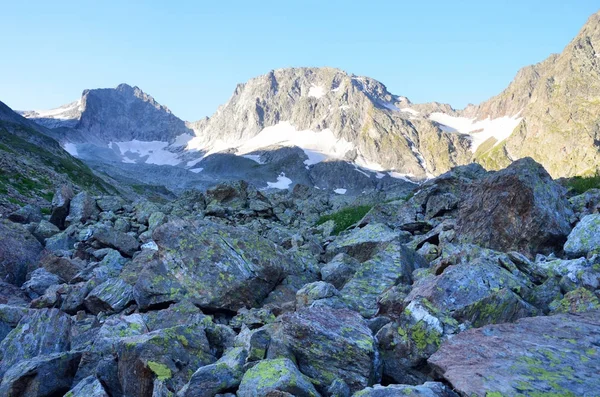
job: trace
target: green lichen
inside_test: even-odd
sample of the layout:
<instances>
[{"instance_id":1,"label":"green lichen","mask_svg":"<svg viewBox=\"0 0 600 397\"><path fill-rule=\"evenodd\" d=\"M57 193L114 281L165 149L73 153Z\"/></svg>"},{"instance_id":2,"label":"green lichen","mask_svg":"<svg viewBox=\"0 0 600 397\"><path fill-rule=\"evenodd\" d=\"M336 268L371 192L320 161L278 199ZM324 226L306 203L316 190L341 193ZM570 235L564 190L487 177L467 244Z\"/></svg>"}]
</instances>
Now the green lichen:
<instances>
[{"instance_id":1,"label":"green lichen","mask_svg":"<svg viewBox=\"0 0 600 397\"><path fill-rule=\"evenodd\" d=\"M171 378L172 377L172 373L170 369L165 365L157 362L151 361L150 360L147 364L150 369L157 375L157 379L163 381L161 380L166 380Z\"/></svg>"}]
</instances>

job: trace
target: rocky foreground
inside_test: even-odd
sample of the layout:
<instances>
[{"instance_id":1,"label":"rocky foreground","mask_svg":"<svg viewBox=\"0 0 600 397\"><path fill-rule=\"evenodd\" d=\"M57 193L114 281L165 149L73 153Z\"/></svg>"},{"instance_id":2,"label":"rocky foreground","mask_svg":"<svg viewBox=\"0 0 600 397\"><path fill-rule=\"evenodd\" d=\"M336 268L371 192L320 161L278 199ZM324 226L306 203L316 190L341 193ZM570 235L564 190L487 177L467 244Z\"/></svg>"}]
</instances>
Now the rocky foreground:
<instances>
[{"instance_id":1,"label":"rocky foreground","mask_svg":"<svg viewBox=\"0 0 600 397\"><path fill-rule=\"evenodd\" d=\"M567 199L567 192L538 164L527 157L498 172L488 172L476 164L457 168L420 186L412 195L400 197L382 193L359 197L353 204L298 184L292 192L265 193L243 182L219 185L203 193L190 191L171 203L127 202L116 196L95 196L63 187L54 195L52 213L44 216L37 207L27 206L0 221L0 396L150 396L154 397L249 396L595 396L600 395L600 190ZM317 222L322 215L334 213L345 206L374 204L372 210L350 229L334 236L337 221Z\"/></svg>"}]
</instances>

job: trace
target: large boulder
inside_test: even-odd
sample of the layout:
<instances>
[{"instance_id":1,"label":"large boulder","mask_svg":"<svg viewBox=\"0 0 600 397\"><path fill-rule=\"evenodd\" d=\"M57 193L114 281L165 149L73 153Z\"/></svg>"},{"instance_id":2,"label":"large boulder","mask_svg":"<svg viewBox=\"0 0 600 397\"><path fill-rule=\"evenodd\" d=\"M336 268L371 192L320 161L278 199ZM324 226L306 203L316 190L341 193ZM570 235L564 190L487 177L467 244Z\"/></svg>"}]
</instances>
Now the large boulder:
<instances>
[{"instance_id":1,"label":"large boulder","mask_svg":"<svg viewBox=\"0 0 600 397\"><path fill-rule=\"evenodd\" d=\"M274 391L286 392L298 397L316 397L320 396L312 384L297 368L292 361L286 358L273 359L261 361L245 373L237 393L237 397L260 397L268 395Z\"/></svg>"},{"instance_id":2,"label":"large boulder","mask_svg":"<svg viewBox=\"0 0 600 397\"><path fill-rule=\"evenodd\" d=\"M112 278L95 287L87 296L84 302L85 306L91 313L96 314L101 312L114 313L122 311L133 298L133 289L129 284L118 278Z\"/></svg>"},{"instance_id":3,"label":"large boulder","mask_svg":"<svg viewBox=\"0 0 600 397\"><path fill-rule=\"evenodd\" d=\"M585 256L589 253L600 253L600 214L591 214L583 217L581 220L570 233L564 246L565 253L571 257L578 257Z\"/></svg>"},{"instance_id":4,"label":"large boulder","mask_svg":"<svg viewBox=\"0 0 600 397\"><path fill-rule=\"evenodd\" d=\"M383 224L371 223L360 229L355 229L348 233L340 236L327 246L326 257L329 260L341 253L349 255L357 259L358 261L363 262L371 258L373 254L385 244L397 238L398 234Z\"/></svg>"},{"instance_id":5,"label":"large boulder","mask_svg":"<svg viewBox=\"0 0 600 397\"><path fill-rule=\"evenodd\" d=\"M395 384L384 387L385 386L378 385L364 389L354 394L352 397L459 397L450 388L441 383L435 382L426 382L422 385L417 386L405 385L399 385Z\"/></svg>"},{"instance_id":6,"label":"large boulder","mask_svg":"<svg viewBox=\"0 0 600 397\"><path fill-rule=\"evenodd\" d=\"M134 253L139 250L140 245L136 238L128 234L118 231L111 227L103 225L98 225L90 229L91 234L90 239L99 243L100 245L118 250L123 255L129 257L133 256Z\"/></svg>"},{"instance_id":7,"label":"large boulder","mask_svg":"<svg viewBox=\"0 0 600 397\"><path fill-rule=\"evenodd\" d=\"M538 253L548 253L560 250L570 231L570 221L574 215L566 196L565 188L554 181L541 165L530 158L524 158L514 162L504 170L492 173L473 185L459 209L456 230L457 235L461 241L474 243L489 248L505 252L513 250L532 256Z\"/></svg>"},{"instance_id":8,"label":"large boulder","mask_svg":"<svg viewBox=\"0 0 600 397\"><path fill-rule=\"evenodd\" d=\"M243 307L257 307L274 287L289 273L293 271L294 265L290 258L273 243L246 229L223 226L211 223L198 223L176 220L158 227L152 236L159 248L157 260L151 265L145 267L136 283L134 293L137 302L143 307L161 302L176 301L186 297L200 307L210 309L223 309L235 311Z\"/></svg>"},{"instance_id":9,"label":"large boulder","mask_svg":"<svg viewBox=\"0 0 600 397\"><path fill-rule=\"evenodd\" d=\"M446 342L428 361L436 373L446 379L458 393L464 396L482 396L545 395L550 392L554 395L577 396L593 395L600 387L600 349L598 342L600 335L600 310L577 314L562 314L554 316L528 318L522 319L512 324L489 325L482 328L465 331Z\"/></svg>"},{"instance_id":10,"label":"large boulder","mask_svg":"<svg viewBox=\"0 0 600 397\"><path fill-rule=\"evenodd\" d=\"M357 391L376 382L379 376L376 360L377 352L376 342L366 322L358 313L345 309L334 309L324 306L303 309L297 312L283 315L279 324L281 335L280 341L290 350L296 359L300 371L314 380L323 391L335 380L339 378L346 382L352 391Z\"/></svg>"},{"instance_id":11,"label":"large boulder","mask_svg":"<svg viewBox=\"0 0 600 397\"><path fill-rule=\"evenodd\" d=\"M35 310L21 318L16 328L12 330L0 344L0 377L16 363L23 360L34 358L38 356L68 351L70 347L71 318L66 314L56 309L43 309L39 310Z\"/></svg>"},{"instance_id":12,"label":"large boulder","mask_svg":"<svg viewBox=\"0 0 600 397\"><path fill-rule=\"evenodd\" d=\"M77 385L66 394L67 397L109 397L104 388L98 379L93 376L90 376L80 381Z\"/></svg>"},{"instance_id":13,"label":"large boulder","mask_svg":"<svg viewBox=\"0 0 600 397\"><path fill-rule=\"evenodd\" d=\"M96 219L99 214L99 210L96 204L96 200L88 193L83 191L73 197L70 204L69 213L65 220L66 222L71 224L76 223L84 223L91 219Z\"/></svg>"},{"instance_id":14,"label":"large boulder","mask_svg":"<svg viewBox=\"0 0 600 397\"><path fill-rule=\"evenodd\" d=\"M65 226L65 220L69 213L70 203L74 195L74 193L70 186L64 185L59 188L55 191L52 201L52 210L50 220L51 224L52 223L62 230Z\"/></svg>"},{"instance_id":15,"label":"large boulder","mask_svg":"<svg viewBox=\"0 0 600 397\"><path fill-rule=\"evenodd\" d=\"M21 286L25 281L28 267L36 265L40 258L43 248L39 241L28 232L22 225L13 223L6 220L0 219L0 280L4 281L17 286Z\"/></svg>"}]
</instances>

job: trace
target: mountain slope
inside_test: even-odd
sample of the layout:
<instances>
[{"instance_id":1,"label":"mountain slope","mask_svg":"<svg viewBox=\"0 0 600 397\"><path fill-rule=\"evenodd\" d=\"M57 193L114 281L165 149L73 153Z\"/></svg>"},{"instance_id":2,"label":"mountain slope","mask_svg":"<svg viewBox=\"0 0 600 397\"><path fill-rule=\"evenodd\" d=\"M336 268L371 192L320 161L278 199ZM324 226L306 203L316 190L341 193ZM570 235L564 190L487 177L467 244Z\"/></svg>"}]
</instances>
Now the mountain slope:
<instances>
[{"instance_id":1,"label":"mountain slope","mask_svg":"<svg viewBox=\"0 0 600 397\"><path fill-rule=\"evenodd\" d=\"M0 213L5 213L27 203L34 203L43 207L49 206L53 193L58 186L65 184L71 185L77 189L84 189L94 193L101 193L112 189L99 178L81 161L73 157L62 148L55 140L46 135L49 131L33 122L22 117L0 101Z\"/></svg>"},{"instance_id":2,"label":"mountain slope","mask_svg":"<svg viewBox=\"0 0 600 397\"><path fill-rule=\"evenodd\" d=\"M468 137L462 134L450 133L440 129L437 124L421 116L418 111L411 109L409 99L390 94L384 85L371 78L354 76L334 68L289 68L276 70L239 85L230 100L218 109L213 116L194 125L197 137L189 143L189 147L214 152L227 149L235 149L239 153L249 152L253 149L277 144L287 146L296 145L322 156L344 159L375 170L390 170L419 177L440 174L455 165L467 162L470 158ZM288 134L285 139L275 137Z\"/></svg>"},{"instance_id":3,"label":"mountain slope","mask_svg":"<svg viewBox=\"0 0 600 397\"><path fill-rule=\"evenodd\" d=\"M519 112L522 120L509 138L495 146L490 142L476 154L477 161L488 168L495 169L502 168L515 159L530 156L542 164L555 177L578 175L595 172L600 165L600 13L595 13L588 21L574 40L570 42L561 54L551 56L539 64L522 69L508 88L501 94L468 111L473 116L481 119L488 116L513 115Z\"/></svg>"}]
</instances>

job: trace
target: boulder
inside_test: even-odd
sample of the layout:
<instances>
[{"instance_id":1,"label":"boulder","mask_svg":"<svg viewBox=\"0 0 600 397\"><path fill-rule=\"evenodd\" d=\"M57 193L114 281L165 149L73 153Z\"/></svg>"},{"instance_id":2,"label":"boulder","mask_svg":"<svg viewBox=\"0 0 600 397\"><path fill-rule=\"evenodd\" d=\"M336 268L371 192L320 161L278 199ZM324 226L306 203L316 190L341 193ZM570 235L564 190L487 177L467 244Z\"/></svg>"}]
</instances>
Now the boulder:
<instances>
[{"instance_id":1,"label":"boulder","mask_svg":"<svg viewBox=\"0 0 600 397\"><path fill-rule=\"evenodd\" d=\"M0 305L26 306L28 305L30 300L21 289L16 286L12 284L7 283L3 281L0 281Z\"/></svg>"},{"instance_id":2,"label":"boulder","mask_svg":"<svg viewBox=\"0 0 600 397\"><path fill-rule=\"evenodd\" d=\"M64 396L71 397L109 397L109 396L100 382L95 376L90 376L83 379L72 389Z\"/></svg>"},{"instance_id":3,"label":"boulder","mask_svg":"<svg viewBox=\"0 0 600 397\"><path fill-rule=\"evenodd\" d=\"M296 292L296 309L298 309L309 306L318 300L330 298L334 297L339 296L339 291L331 284L321 281L309 283Z\"/></svg>"},{"instance_id":4,"label":"boulder","mask_svg":"<svg viewBox=\"0 0 600 397\"><path fill-rule=\"evenodd\" d=\"M179 220L175 220L157 228L152 236L159 248L158 254L159 258L154 264L144 268L135 286L136 301L143 307L161 301L177 301L186 297L201 308L214 309L224 309L234 311L242 307L256 307L287 274L293 272L295 266L289 257L273 243L246 229L223 226L211 223L196 223Z\"/></svg>"},{"instance_id":5,"label":"boulder","mask_svg":"<svg viewBox=\"0 0 600 397\"><path fill-rule=\"evenodd\" d=\"M244 375L237 393L237 397L260 397L268 395L274 391L284 392L297 397L320 397L320 395L315 389L311 382L299 371L292 361L286 358L280 358L261 361L247 371Z\"/></svg>"},{"instance_id":6,"label":"boulder","mask_svg":"<svg viewBox=\"0 0 600 397\"><path fill-rule=\"evenodd\" d=\"M96 201L89 193L82 191L73 197L70 204L69 213L65 220L68 224L79 223L85 223L91 219L97 219L100 211L96 205Z\"/></svg>"},{"instance_id":7,"label":"boulder","mask_svg":"<svg viewBox=\"0 0 600 397\"><path fill-rule=\"evenodd\" d=\"M59 353L41 356L29 359L24 359L13 365L5 372L0 385L0 395L7 397L34 397L61 396L69 390L78 367L81 357L81 352L70 352L66 353Z\"/></svg>"},{"instance_id":8,"label":"boulder","mask_svg":"<svg viewBox=\"0 0 600 397\"><path fill-rule=\"evenodd\" d=\"M118 231L110 227L103 225L98 225L91 228L91 234L90 239L96 241L103 246L112 248L118 251L123 255L130 258L138 250L140 245L135 237Z\"/></svg>"},{"instance_id":9,"label":"boulder","mask_svg":"<svg viewBox=\"0 0 600 397\"><path fill-rule=\"evenodd\" d=\"M42 253L43 248L39 241L26 230L22 225L13 223L0 218L0 280L20 287L25 281L28 267L37 265Z\"/></svg>"},{"instance_id":10,"label":"boulder","mask_svg":"<svg viewBox=\"0 0 600 397\"><path fill-rule=\"evenodd\" d=\"M26 224L34 222L40 222L43 216L40 208L36 206L30 205L28 204L18 209L9 215L8 218L11 221L17 223Z\"/></svg>"},{"instance_id":11,"label":"boulder","mask_svg":"<svg viewBox=\"0 0 600 397\"><path fill-rule=\"evenodd\" d=\"M93 314L97 314L102 312L109 313L117 313L123 310L133 299L133 288L124 281L118 278L112 278L97 286L89 293L85 299L84 304L87 310Z\"/></svg>"},{"instance_id":12,"label":"boulder","mask_svg":"<svg viewBox=\"0 0 600 397\"><path fill-rule=\"evenodd\" d=\"M591 215L584 216L571 232L568 236L566 243L564 245L564 250L567 255L573 258L585 256L589 253L600 253L600 214L589 214Z\"/></svg>"},{"instance_id":13,"label":"boulder","mask_svg":"<svg viewBox=\"0 0 600 397\"><path fill-rule=\"evenodd\" d=\"M96 200L97 205L102 211L109 212L115 212L119 211L124 208L126 203L121 197L117 196L102 196Z\"/></svg>"},{"instance_id":14,"label":"boulder","mask_svg":"<svg viewBox=\"0 0 600 397\"><path fill-rule=\"evenodd\" d=\"M386 386L376 385L372 387L364 389L354 394L352 397L433 397L458 397L458 395L449 388L443 384L438 382L426 382L422 385L416 386L397 384Z\"/></svg>"},{"instance_id":15,"label":"boulder","mask_svg":"<svg viewBox=\"0 0 600 397\"><path fill-rule=\"evenodd\" d=\"M531 257L538 253L548 253L560 250L570 231L570 221L574 215L567 199L565 188L554 181L541 165L530 158L524 158L514 162L504 170L492 173L473 185L469 190L459 209L455 233L461 242L469 242L500 251L518 251Z\"/></svg>"},{"instance_id":16,"label":"boulder","mask_svg":"<svg viewBox=\"0 0 600 397\"><path fill-rule=\"evenodd\" d=\"M46 290L51 286L59 284L63 282L61 278L56 275L49 272L43 268L38 268L30 274L29 279L23 284L22 288L24 292L28 295L30 299L35 299L45 294Z\"/></svg>"},{"instance_id":17,"label":"boulder","mask_svg":"<svg viewBox=\"0 0 600 397\"><path fill-rule=\"evenodd\" d=\"M357 391L376 382L379 376L376 360L377 351L375 339L365 321L358 313L345 309L334 309L325 306L319 307L306 308L293 313L283 314L280 325L281 338L277 337L295 357L300 371L314 380L323 391L336 379L342 379L350 387L351 391Z\"/></svg>"},{"instance_id":18,"label":"boulder","mask_svg":"<svg viewBox=\"0 0 600 397\"><path fill-rule=\"evenodd\" d=\"M336 288L341 289L344 285L354 274L360 266L360 262L354 258L343 253L337 255L324 266L321 269L321 277L323 281L333 284Z\"/></svg>"},{"instance_id":19,"label":"boulder","mask_svg":"<svg viewBox=\"0 0 600 397\"><path fill-rule=\"evenodd\" d=\"M50 222L57 226L57 227L64 230L65 224L65 220L68 215L69 211L70 203L74 195L73 191L70 186L64 185L57 189L53 197L52 202L52 210L50 218Z\"/></svg>"},{"instance_id":20,"label":"boulder","mask_svg":"<svg viewBox=\"0 0 600 397\"><path fill-rule=\"evenodd\" d=\"M588 395L592 391L600 389L600 359L600 348L597 343L600 336L600 310L577 314L560 314L555 316L524 318L512 324L489 325L481 328L468 330L447 341L428 361L438 376L443 377L461 396L480 396L543 395L550 392L555 395Z\"/></svg>"},{"instance_id":21,"label":"boulder","mask_svg":"<svg viewBox=\"0 0 600 397\"><path fill-rule=\"evenodd\" d=\"M381 246L397 238L398 234L383 224L371 223L360 229L355 229L346 234L341 235L328 245L325 256L328 261L340 253L344 253L352 257L356 258L360 263L370 259Z\"/></svg>"},{"instance_id":22,"label":"boulder","mask_svg":"<svg viewBox=\"0 0 600 397\"><path fill-rule=\"evenodd\" d=\"M20 361L34 358L39 356L68 351L70 346L71 317L57 309L41 309L39 310L33 310L21 318L17 327L10 332L0 343L0 377L16 363Z\"/></svg>"},{"instance_id":23,"label":"boulder","mask_svg":"<svg viewBox=\"0 0 600 397\"><path fill-rule=\"evenodd\" d=\"M32 233L42 244L46 241L45 240L59 233L60 233L60 229L55 225L45 220L41 220L35 228Z\"/></svg>"}]
</instances>

